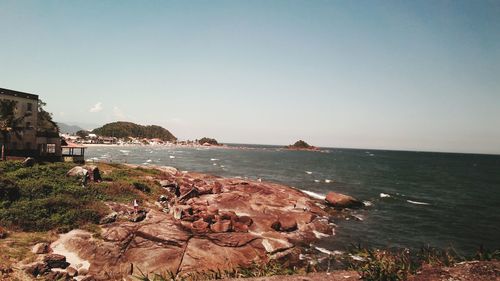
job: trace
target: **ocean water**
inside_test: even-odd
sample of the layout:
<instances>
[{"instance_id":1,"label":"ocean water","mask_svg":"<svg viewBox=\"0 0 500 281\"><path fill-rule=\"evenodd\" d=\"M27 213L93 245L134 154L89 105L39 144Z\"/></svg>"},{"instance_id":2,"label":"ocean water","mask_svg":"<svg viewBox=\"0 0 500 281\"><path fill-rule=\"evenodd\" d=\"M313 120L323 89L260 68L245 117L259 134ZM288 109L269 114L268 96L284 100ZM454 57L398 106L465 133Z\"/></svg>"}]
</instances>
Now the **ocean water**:
<instances>
[{"instance_id":1,"label":"ocean water","mask_svg":"<svg viewBox=\"0 0 500 281\"><path fill-rule=\"evenodd\" d=\"M318 242L318 246L331 250L343 250L351 244L359 244L371 247L389 247L418 248L422 246L451 247L463 254L471 254L481 246L491 249L500 249L500 155L485 155L346 149L327 149L327 153L282 150L278 147L268 146L246 145L248 149L193 148L153 146L89 147L85 158L93 160L174 166L181 170L204 172L227 177L239 177L277 182L322 195L334 191L351 195L365 202L368 206L354 214L361 220L355 219L337 221L336 235Z\"/></svg>"}]
</instances>

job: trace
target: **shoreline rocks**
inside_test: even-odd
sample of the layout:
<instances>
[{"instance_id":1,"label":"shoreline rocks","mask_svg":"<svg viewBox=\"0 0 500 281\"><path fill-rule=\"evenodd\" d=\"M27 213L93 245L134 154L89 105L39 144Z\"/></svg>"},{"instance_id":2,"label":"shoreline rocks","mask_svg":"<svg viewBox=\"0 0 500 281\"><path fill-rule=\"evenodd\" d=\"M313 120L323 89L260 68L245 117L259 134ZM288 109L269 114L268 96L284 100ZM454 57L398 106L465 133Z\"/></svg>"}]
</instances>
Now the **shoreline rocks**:
<instances>
[{"instance_id":1,"label":"shoreline rocks","mask_svg":"<svg viewBox=\"0 0 500 281\"><path fill-rule=\"evenodd\" d=\"M325 199L326 203L331 206L338 209L349 208L360 208L364 206L364 204L360 201L348 195L346 195L334 192L330 192L326 195Z\"/></svg>"},{"instance_id":2,"label":"shoreline rocks","mask_svg":"<svg viewBox=\"0 0 500 281\"><path fill-rule=\"evenodd\" d=\"M71 231L55 243L77 257L89 262L88 273L98 280L110 276L125 277L138 272L161 272L170 271L178 275L202 271L231 269L248 266L254 263L265 263L273 259L282 258L298 262L302 247L323 237L334 235L333 225L329 223L330 211L326 210L322 201L311 197L297 189L274 183L244 180L233 178L222 178L199 173L184 173L171 168L163 169L159 167L160 175L152 180L158 182L162 192L154 197L154 202L143 202L141 211L136 214L130 205L108 202L111 213L101 220L101 232L99 236L80 230ZM295 208L298 201L303 208Z\"/></svg>"}]
</instances>

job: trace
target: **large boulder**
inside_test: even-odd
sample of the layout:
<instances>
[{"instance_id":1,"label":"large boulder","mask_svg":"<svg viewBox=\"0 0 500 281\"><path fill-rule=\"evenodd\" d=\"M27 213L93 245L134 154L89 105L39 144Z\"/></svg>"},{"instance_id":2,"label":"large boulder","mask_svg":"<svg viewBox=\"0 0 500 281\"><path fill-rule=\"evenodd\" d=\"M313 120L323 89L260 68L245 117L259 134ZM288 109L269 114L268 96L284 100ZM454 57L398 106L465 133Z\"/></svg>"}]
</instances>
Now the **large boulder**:
<instances>
[{"instance_id":1,"label":"large boulder","mask_svg":"<svg viewBox=\"0 0 500 281\"><path fill-rule=\"evenodd\" d=\"M104 217L100 220L100 224L107 224L115 222L118 216L118 213L116 212L112 212Z\"/></svg>"},{"instance_id":2,"label":"large boulder","mask_svg":"<svg viewBox=\"0 0 500 281\"><path fill-rule=\"evenodd\" d=\"M66 261L66 257L62 255L56 254L47 254L43 259L43 260L47 265L50 268L60 268L64 269L68 267L69 265L70 264Z\"/></svg>"},{"instance_id":3,"label":"large boulder","mask_svg":"<svg viewBox=\"0 0 500 281\"><path fill-rule=\"evenodd\" d=\"M77 166L71 169L67 172L66 176L77 177L81 177L85 176L87 170L80 166Z\"/></svg>"},{"instance_id":4,"label":"large boulder","mask_svg":"<svg viewBox=\"0 0 500 281\"><path fill-rule=\"evenodd\" d=\"M338 209L347 208L359 208L363 206L362 202L350 196L334 192L329 192L326 196L325 200L327 204L335 208L340 208Z\"/></svg>"}]
</instances>

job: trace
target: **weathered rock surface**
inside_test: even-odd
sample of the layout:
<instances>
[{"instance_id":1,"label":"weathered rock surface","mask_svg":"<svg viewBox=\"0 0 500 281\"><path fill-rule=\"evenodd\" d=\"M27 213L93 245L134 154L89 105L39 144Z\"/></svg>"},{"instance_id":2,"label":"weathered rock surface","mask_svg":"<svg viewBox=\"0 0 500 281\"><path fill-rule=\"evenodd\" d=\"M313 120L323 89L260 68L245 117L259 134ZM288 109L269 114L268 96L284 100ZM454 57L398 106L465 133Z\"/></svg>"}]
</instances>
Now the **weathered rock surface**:
<instances>
[{"instance_id":1,"label":"weathered rock surface","mask_svg":"<svg viewBox=\"0 0 500 281\"><path fill-rule=\"evenodd\" d=\"M326 196L325 200L326 200L327 204L331 205L332 207L339 208L359 208L363 206L362 202L350 196L338 193L333 192L329 192Z\"/></svg>"},{"instance_id":2,"label":"weathered rock surface","mask_svg":"<svg viewBox=\"0 0 500 281\"><path fill-rule=\"evenodd\" d=\"M38 243L32 248L32 252L35 254L44 254L48 253L49 249L49 244L47 243Z\"/></svg>"},{"instance_id":3,"label":"weathered rock surface","mask_svg":"<svg viewBox=\"0 0 500 281\"><path fill-rule=\"evenodd\" d=\"M146 209L142 220L131 221L119 219L115 222L102 225L101 238L96 238L90 233L79 230L74 230L55 242L59 247L84 261L89 263L88 274L99 280L124 277L143 272L163 272L170 271L177 275L196 271L221 270L250 265L254 262L265 262L277 257L298 256L300 247L317 239L317 233L332 235L332 226L328 224L328 213L320 207L322 202L292 188L277 184L222 178L196 173L184 173L168 168L161 175L162 185L171 185L178 186L179 194L173 194L165 189L169 212L153 204L142 204ZM132 206L115 203L107 203L113 212L117 213L119 218L133 215ZM297 204L304 208L296 208Z\"/></svg>"}]
</instances>

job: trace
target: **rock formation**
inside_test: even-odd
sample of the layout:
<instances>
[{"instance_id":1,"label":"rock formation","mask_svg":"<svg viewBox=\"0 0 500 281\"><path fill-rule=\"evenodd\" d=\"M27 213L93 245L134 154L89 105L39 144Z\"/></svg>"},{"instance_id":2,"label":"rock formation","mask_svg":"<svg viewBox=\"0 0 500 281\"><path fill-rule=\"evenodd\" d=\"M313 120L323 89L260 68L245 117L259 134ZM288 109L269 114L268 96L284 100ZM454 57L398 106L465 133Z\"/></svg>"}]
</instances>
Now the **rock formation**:
<instances>
[{"instance_id":1,"label":"rock formation","mask_svg":"<svg viewBox=\"0 0 500 281\"><path fill-rule=\"evenodd\" d=\"M100 279L124 277L132 274L170 271L175 274L181 274L210 270L221 270L247 266L255 262L266 262L272 259L285 258L292 261L297 259L302 247L317 239L319 232L323 235L332 235L332 225L328 223L329 217L321 201L312 198L298 190L278 184L222 178L196 173L183 173L171 168L163 168L158 182L163 188L164 192L154 204L145 204L137 215L131 206L109 202L110 215L102 220L102 231L98 239L87 231L75 230L65 234L51 246L55 254L70 254L79 258L78 263L88 263L88 274ZM139 214L144 217L139 220L133 219ZM71 266L79 270L72 262L68 260Z\"/></svg>"}]
</instances>

